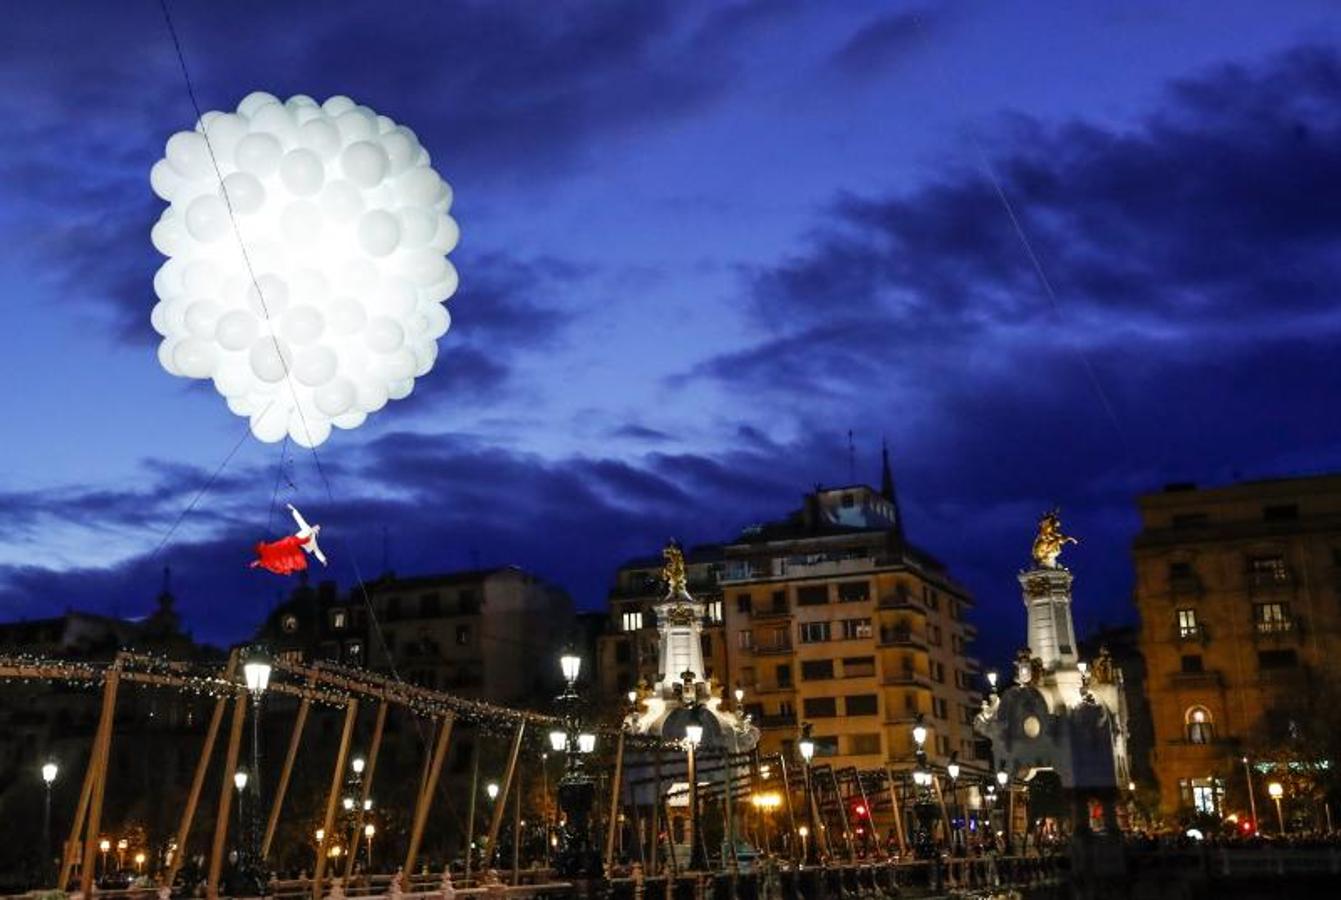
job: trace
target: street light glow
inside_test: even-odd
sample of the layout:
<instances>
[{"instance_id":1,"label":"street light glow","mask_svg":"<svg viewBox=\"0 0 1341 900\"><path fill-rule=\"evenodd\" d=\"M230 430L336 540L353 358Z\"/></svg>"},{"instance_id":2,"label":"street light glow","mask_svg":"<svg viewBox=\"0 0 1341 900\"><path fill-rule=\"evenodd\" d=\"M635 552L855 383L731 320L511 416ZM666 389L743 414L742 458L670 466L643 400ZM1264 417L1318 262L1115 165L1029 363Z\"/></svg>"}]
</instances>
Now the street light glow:
<instances>
[{"instance_id":1,"label":"street light glow","mask_svg":"<svg viewBox=\"0 0 1341 900\"><path fill-rule=\"evenodd\" d=\"M689 745L696 747L701 741L703 733L703 729L701 725L695 724L688 724L685 729L685 738Z\"/></svg>"},{"instance_id":2,"label":"street light glow","mask_svg":"<svg viewBox=\"0 0 1341 900\"><path fill-rule=\"evenodd\" d=\"M353 772L357 775L361 775L364 771L366 766L366 762L363 757L357 756L352 759L351 765Z\"/></svg>"},{"instance_id":3,"label":"street light glow","mask_svg":"<svg viewBox=\"0 0 1341 900\"><path fill-rule=\"evenodd\" d=\"M803 760L809 763L813 757L815 752L815 745L814 741L807 737L802 739L798 744L798 748Z\"/></svg>"},{"instance_id":4,"label":"street light glow","mask_svg":"<svg viewBox=\"0 0 1341 900\"><path fill-rule=\"evenodd\" d=\"M489 782L486 786L486 793L490 801L495 801L497 798L500 790L499 785L495 782Z\"/></svg>"},{"instance_id":5,"label":"street light glow","mask_svg":"<svg viewBox=\"0 0 1341 900\"><path fill-rule=\"evenodd\" d=\"M912 732L914 740L919 749L924 745L928 734L926 727L920 723L915 725Z\"/></svg>"},{"instance_id":6,"label":"street light glow","mask_svg":"<svg viewBox=\"0 0 1341 900\"><path fill-rule=\"evenodd\" d=\"M364 836L368 839L372 839L376 832L376 827L371 823L367 823L364 828Z\"/></svg>"},{"instance_id":7,"label":"street light glow","mask_svg":"<svg viewBox=\"0 0 1341 900\"><path fill-rule=\"evenodd\" d=\"M595 751L596 739L596 735L592 733L583 733L578 736L579 751L584 754L589 754Z\"/></svg>"},{"instance_id":8,"label":"street light glow","mask_svg":"<svg viewBox=\"0 0 1341 900\"><path fill-rule=\"evenodd\" d=\"M54 782L58 774L58 765L53 761L49 761L41 767L41 775L44 782L49 786Z\"/></svg>"},{"instance_id":9,"label":"street light glow","mask_svg":"<svg viewBox=\"0 0 1341 900\"><path fill-rule=\"evenodd\" d=\"M582 661L581 657L571 653L567 653L560 657L560 662L563 675L570 683L576 681L579 675Z\"/></svg>"},{"instance_id":10,"label":"street light glow","mask_svg":"<svg viewBox=\"0 0 1341 900\"><path fill-rule=\"evenodd\" d=\"M248 690L258 696L266 691L272 670L268 657L258 648L253 647L249 651L248 656L243 666L245 681Z\"/></svg>"},{"instance_id":11,"label":"street light glow","mask_svg":"<svg viewBox=\"0 0 1341 900\"><path fill-rule=\"evenodd\" d=\"M959 776L961 769L960 765L956 762L950 762L947 766L947 773L952 780L957 780Z\"/></svg>"},{"instance_id":12,"label":"street light glow","mask_svg":"<svg viewBox=\"0 0 1341 900\"><path fill-rule=\"evenodd\" d=\"M1272 782L1268 784L1268 795L1274 800L1279 800L1283 795L1283 787L1281 783L1277 782Z\"/></svg>"},{"instance_id":13,"label":"street light glow","mask_svg":"<svg viewBox=\"0 0 1341 900\"><path fill-rule=\"evenodd\" d=\"M244 770L238 769L233 776L233 781L236 789L240 792L246 788L249 778L248 773Z\"/></svg>"},{"instance_id":14,"label":"street light glow","mask_svg":"<svg viewBox=\"0 0 1341 900\"><path fill-rule=\"evenodd\" d=\"M1009 774L1003 769L998 771L996 775L996 778L999 785L1004 788L1010 780Z\"/></svg>"},{"instance_id":15,"label":"street light glow","mask_svg":"<svg viewBox=\"0 0 1341 900\"><path fill-rule=\"evenodd\" d=\"M556 752L563 752L566 748L567 740L565 732L561 730L554 730L549 733L549 739L552 750Z\"/></svg>"}]
</instances>

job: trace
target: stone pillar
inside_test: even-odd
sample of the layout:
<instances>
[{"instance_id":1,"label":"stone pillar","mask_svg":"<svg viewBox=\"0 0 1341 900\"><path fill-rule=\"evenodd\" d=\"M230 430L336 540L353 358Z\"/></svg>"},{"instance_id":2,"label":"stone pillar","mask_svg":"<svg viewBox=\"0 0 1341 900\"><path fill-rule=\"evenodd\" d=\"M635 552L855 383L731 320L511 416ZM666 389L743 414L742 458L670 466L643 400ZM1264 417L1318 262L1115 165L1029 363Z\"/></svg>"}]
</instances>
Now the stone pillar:
<instances>
[{"instance_id":1,"label":"stone pillar","mask_svg":"<svg viewBox=\"0 0 1341 900\"><path fill-rule=\"evenodd\" d=\"M1053 671L1060 667L1073 668L1078 660L1071 608L1071 594L1072 576L1068 569L1039 567L1021 572L1018 576L1028 617L1028 645L1036 657L1041 658L1045 671Z\"/></svg>"}]
</instances>

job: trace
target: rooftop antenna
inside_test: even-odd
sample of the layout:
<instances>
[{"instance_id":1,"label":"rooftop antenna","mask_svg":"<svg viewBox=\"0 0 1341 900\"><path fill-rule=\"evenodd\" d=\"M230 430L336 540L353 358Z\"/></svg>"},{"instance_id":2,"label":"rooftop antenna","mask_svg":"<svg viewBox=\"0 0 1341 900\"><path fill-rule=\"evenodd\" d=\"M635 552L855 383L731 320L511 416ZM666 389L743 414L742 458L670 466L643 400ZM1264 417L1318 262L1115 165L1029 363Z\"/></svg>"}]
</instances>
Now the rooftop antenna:
<instances>
[{"instance_id":1,"label":"rooftop antenna","mask_svg":"<svg viewBox=\"0 0 1341 900\"><path fill-rule=\"evenodd\" d=\"M855 467L855 453L854 436L853 432L850 428L847 433L848 439L849 484L856 484Z\"/></svg>"}]
</instances>

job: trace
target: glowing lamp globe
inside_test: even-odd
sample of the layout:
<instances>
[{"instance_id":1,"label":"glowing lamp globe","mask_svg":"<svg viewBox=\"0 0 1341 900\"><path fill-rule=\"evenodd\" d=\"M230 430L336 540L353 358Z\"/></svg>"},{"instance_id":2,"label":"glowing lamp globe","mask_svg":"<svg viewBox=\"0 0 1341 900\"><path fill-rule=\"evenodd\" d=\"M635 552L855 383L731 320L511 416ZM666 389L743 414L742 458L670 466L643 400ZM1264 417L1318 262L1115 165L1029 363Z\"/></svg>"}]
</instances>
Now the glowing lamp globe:
<instances>
[{"instance_id":1,"label":"glowing lamp globe","mask_svg":"<svg viewBox=\"0 0 1341 900\"><path fill-rule=\"evenodd\" d=\"M1001 770L996 773L996 778L999 785L1004 788L1008 783L1010 776L1005 770Z\"/></svg>"},{"instance_id":2,"label":"glowing lamp globe","mask_svg":"<svg viewBox=\"0 0 1341 900\"><path fill-rule=\"evenodd\" d=\"M808 738L803 738L798 744L799 751L804 761L808 762L813 758L815 751L815 746L814 741Z\"/></svg>"},{"instance_id":3,"label":"glowing lamp globe","mask_svg":"<svg viewBox=\"0 0 1341 900\"><path fill-rule=\"evenodd\" d=\"M489 799L492 801L496 800L499 794L500 788L498 784L494 782L491 782L486 785L486 793Z\"/></svg>"},{"instance_id":4,"label":"glowing lamp globe","mask_svg":"<svg viewBox=\"0 0 1341 900\"><path fill-rule=\"evenodd\" d=\"M584 754L589 754L594 752L596 741L596 735L589 733L583 733L578 736L579 751Z\"/></svg>"},{"instance_id":5,"label":"glowing lamp globe","mask_svg":"<svg viewBox=\"0 0 1341 900\"><path fill-rule=\"evenodd\" d=\"M233 776L233 780L235 787L239 792L245 789L248 783L249 778L248 773L244 770L237 770Z\"/></svg>"},{"instance_id":6,"label":"glowing lamp globe","mask_svg":"<svg viewBox=\"0 0 1341 900\"><path fill-rule=\"evenodd\" d=\"M174 133L150 173L151 187L168 205L151 231L152 243L167 259L153 279L158 301L149 320L161 337L158 360L171 375L211 381L232 412L248 418L255 437L273 443L287 436L305 447L323 443L334 428L353 429L392 400L408 397L417 379L431 371L451 319L444 305L457 289L457 274L445 257L457 244L460 230L449 214L453 191L435 170L413 131L341 95L320 102L301 94L284 100L260 91L246 96L233 112L207 111L192 130Z\"/></svg>"},{"instance_id":7,"label":"glowing lamp globe","mask_svg":"<svg viewBox=\"0 0 1341 900\"><path fill-rule=\"evenodd\" d=\"M1268 795L1274 800L1278 800L1283 796L1284 790L1282 784L1278 782L1271 782L1268 786Z\"/></svg>"},{"instance_id":8,"label":"glowing lamp globe","mask_svg":"<svg viewBox=\"0 0 1341 900\"><path fill-rule=\"evenodd\" d=\"M927 728L919 723L912 730L913 737L915 742L919 748L924 745L927 737Z\"/></svg>"},{"instance_id":9,"label":"glowing lamp globe","mask_svg":"<svg viewBox=\"0 0 1341 900\"><path fill-rule=\"evenodd\" d=\"M564 678L571 683L576 681L580 673L582 660L579 656L572 654L564 654L560 659L561 668Z\"/></svg>"},{"instance_id":10,"label":"glowing lamp globe","mask_svg":"<svg viewBox=\"0 0 1341 900\"><path fill-rule=\"evenodd\" d=\"M356 775L360 775L364 772L366 765L366 761L361 757L355 757L351 762L351 768Z\"/></svg>"},{"instance_id":11,"label":"glowing lamp globe","mask_svg":"<svg viewBox=\"0 0 1341 900\"><path fill-rule=\"evenodd\" d=\"M960 774L961 769L959 764L955 762L952 762L947 765L947 775L953 780L957 780Z\"/></svg>"},{"instance_id":12,"label":"glowing lamp globe","mask_svg":"<svg viewBox=\"0 0 1341 900\"><path fill-rule=\"evenodd\" d=\"M567 745L567 741L566 732L559 730L555 730L548 733L549 740L552 750L556 752L561 752L565 750Z\"/></svg>"},{"instance_id":13,"label":"glowing lamp globe","mask_svg":"<svg viewBox=\"0 0 1341 900\"><path fill-rule=\"evenodd\" d=\"M41 769L41 775L45 784L50 785L55 781L58 774L58 765L54 762L46 762Z\"/></svg>"},{"instance_id":14,"label":"glowing lamp globe","mask_svg":"<svg viewBox=\"0 0 1341 900\"><path fill-rule=\"evenodd\" d=\"M377 831L373 823L367 823L364 828L364 834L366 839L372 839Z\"/></svg>"},{"instance_id":15,"label":"glowing lamp globe","mask_svg":"<svg viewBox=\"0 0 1341 900\"><path fill-rule=\"evenodd\" d=\"M703 726L696 724L690 724L685 726L685 739L689 745L696 747L701 742L703 734Z\"/></svg>"}]
</instances>

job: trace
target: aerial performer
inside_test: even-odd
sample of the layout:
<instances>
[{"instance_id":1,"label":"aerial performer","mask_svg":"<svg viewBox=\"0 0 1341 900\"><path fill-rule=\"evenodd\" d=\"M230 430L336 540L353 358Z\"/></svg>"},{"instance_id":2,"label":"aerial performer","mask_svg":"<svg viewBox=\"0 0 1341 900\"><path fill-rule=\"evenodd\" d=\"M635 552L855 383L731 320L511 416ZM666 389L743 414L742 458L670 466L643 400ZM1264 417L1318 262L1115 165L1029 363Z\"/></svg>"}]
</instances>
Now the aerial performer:
<instances>
[{"instance_id":1,"label":"aerial performer","mask_svg":"<svg viewBox=\"0 0 1341 900\"><path fill-rule=\"evenodd\" d=\"M313 555L324 567L327 561L317 541L321 526L308 524L293 504L286 504L298 528L296 533L272 542L258 542L255 546L257 558L250 563L250 568L262 568L275 574L286 575L308 569L307 554Z\"/></svg>"}]
</instances>

